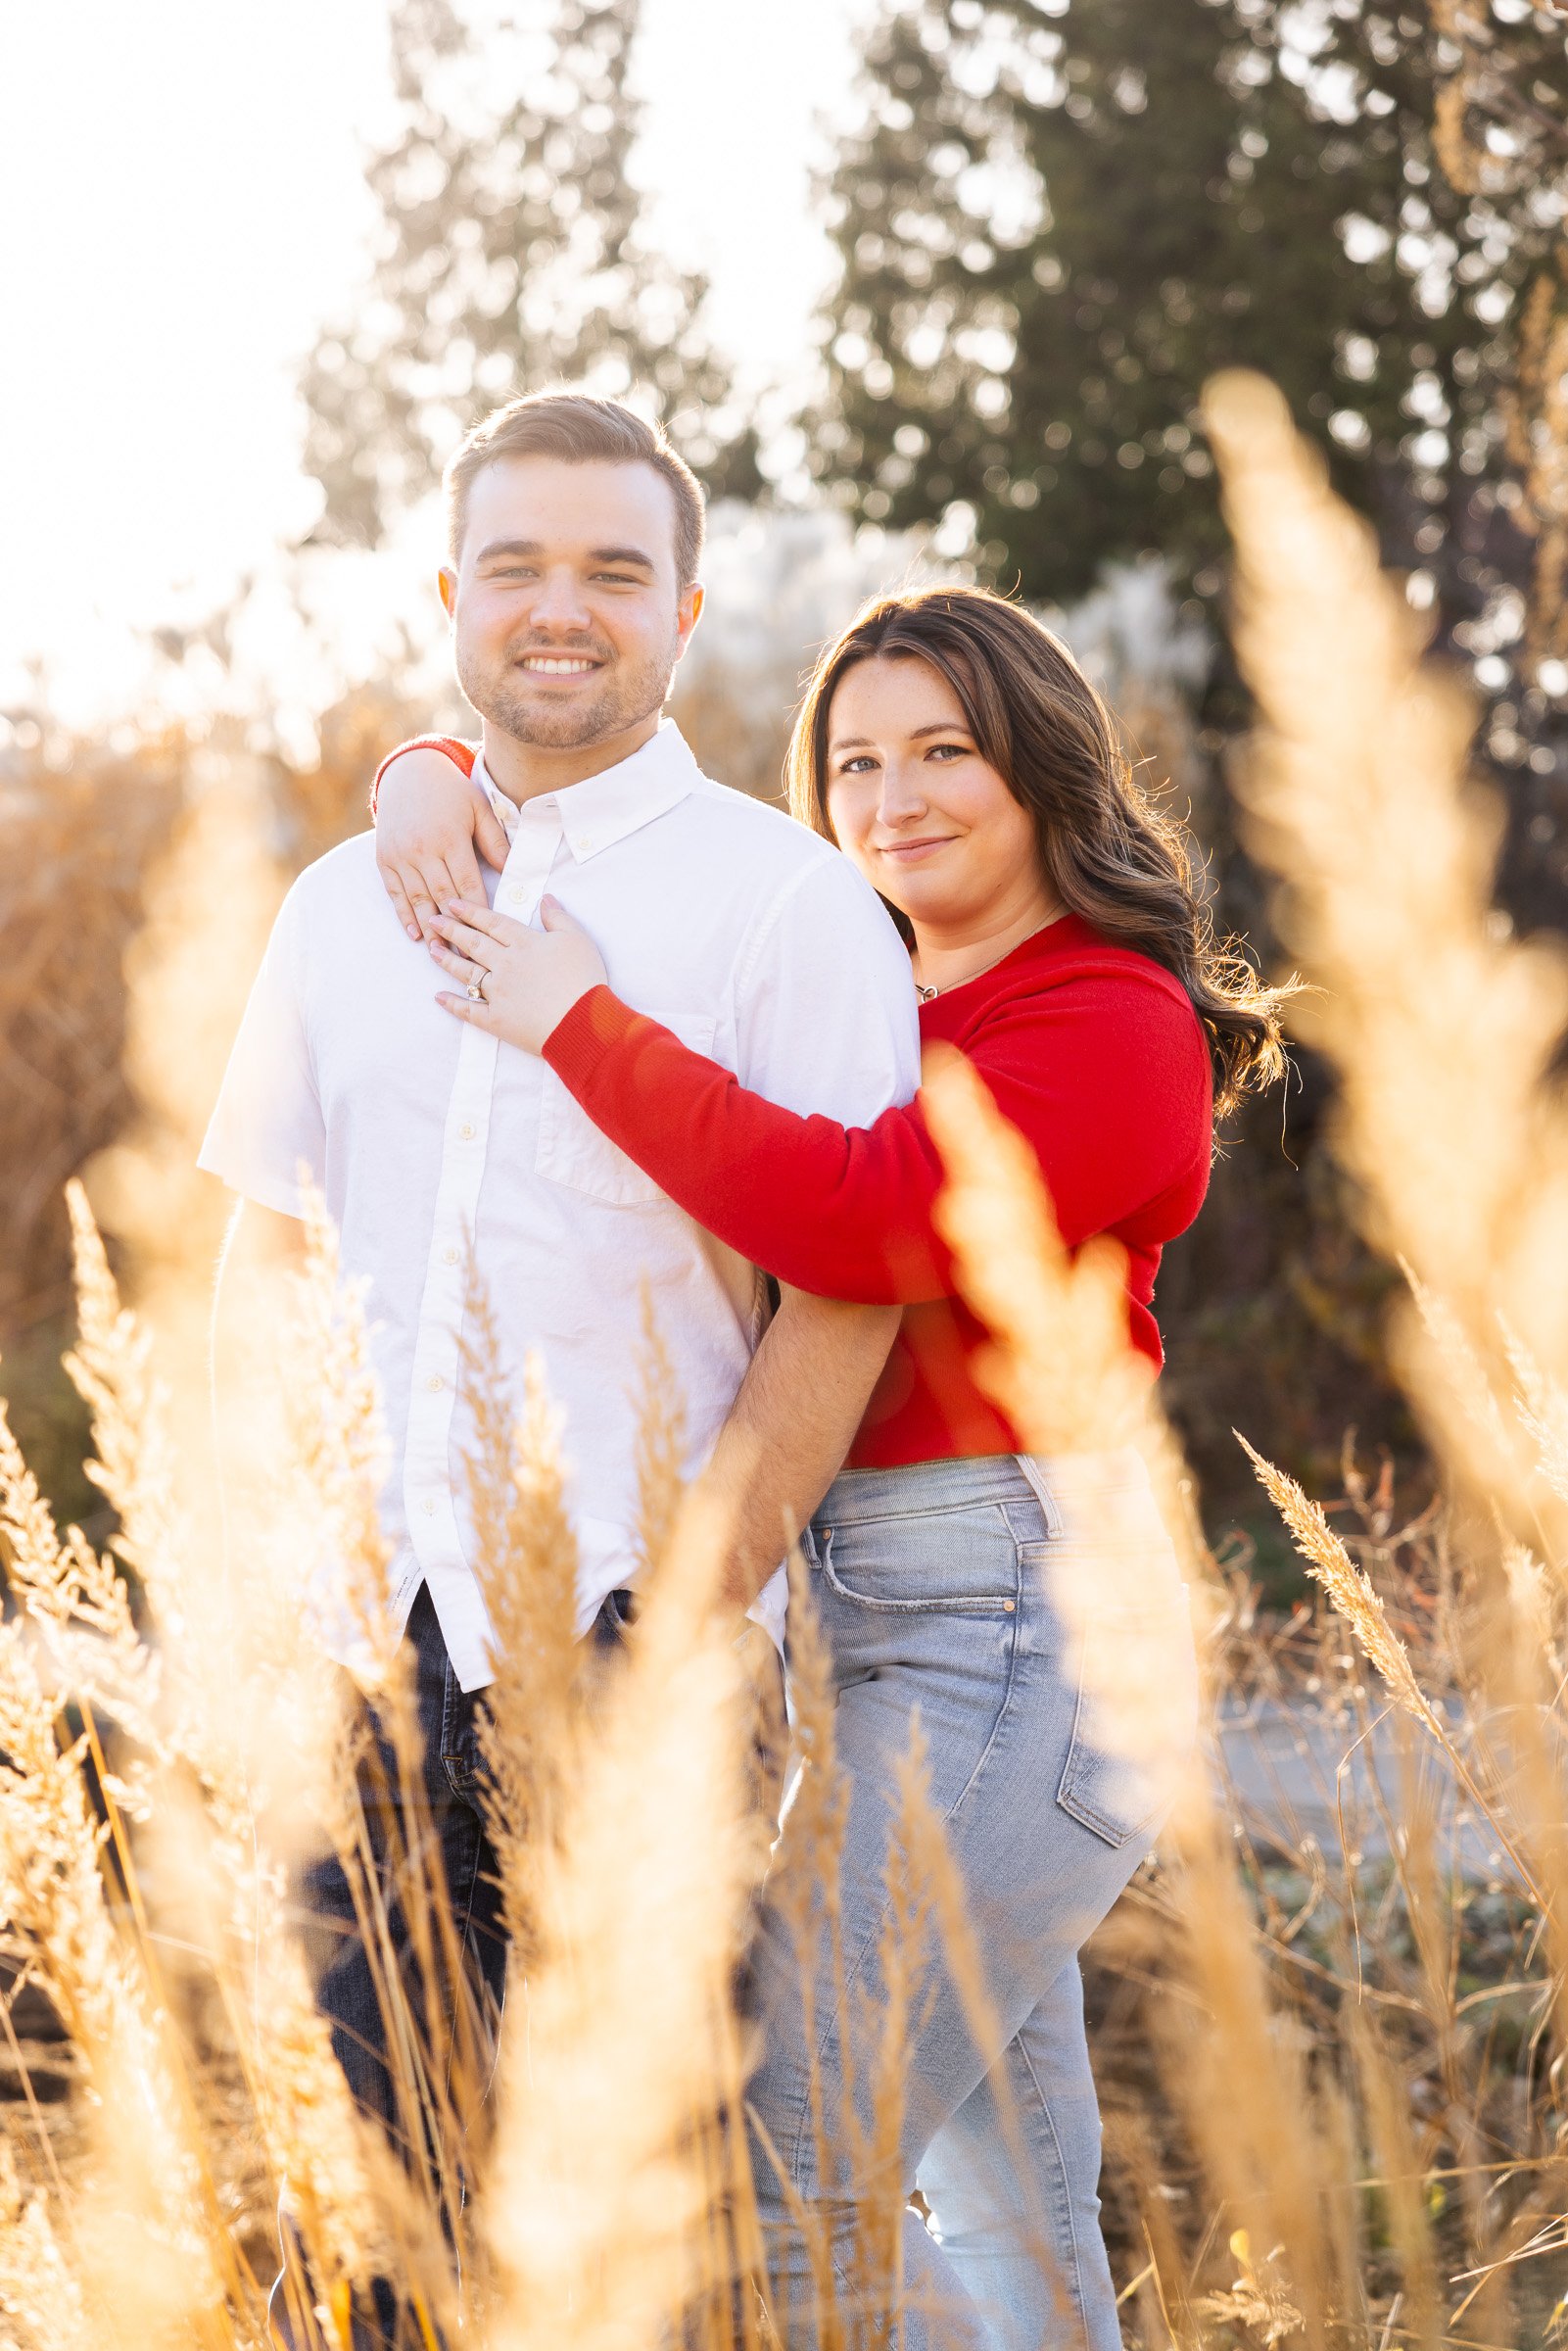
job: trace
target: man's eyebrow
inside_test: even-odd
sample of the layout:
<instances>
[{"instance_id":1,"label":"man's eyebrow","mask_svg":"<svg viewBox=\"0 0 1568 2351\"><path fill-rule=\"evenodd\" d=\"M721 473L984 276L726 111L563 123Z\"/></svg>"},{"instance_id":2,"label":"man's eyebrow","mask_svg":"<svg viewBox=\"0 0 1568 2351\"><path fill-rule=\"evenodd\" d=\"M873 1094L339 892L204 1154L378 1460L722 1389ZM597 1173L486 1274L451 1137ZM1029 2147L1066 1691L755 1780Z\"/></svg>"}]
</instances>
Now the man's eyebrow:
<instances>
[{"instance_id":1,"label":"man's eyebrow","mask_svg":"<svg viewBox=\"0 0 1568 2351\"><path fill-rule=\"evenodd\" d=\"M490 542L481 548L475 559L477 565L505 556L540 557L546 551L543 542L527 539L507 539ZM651 572L656 568L653 558L644 552L634 547L601 547L588 550L588 559L594 564L616 563L635 566Z\"/></svg>"}]
</instances>

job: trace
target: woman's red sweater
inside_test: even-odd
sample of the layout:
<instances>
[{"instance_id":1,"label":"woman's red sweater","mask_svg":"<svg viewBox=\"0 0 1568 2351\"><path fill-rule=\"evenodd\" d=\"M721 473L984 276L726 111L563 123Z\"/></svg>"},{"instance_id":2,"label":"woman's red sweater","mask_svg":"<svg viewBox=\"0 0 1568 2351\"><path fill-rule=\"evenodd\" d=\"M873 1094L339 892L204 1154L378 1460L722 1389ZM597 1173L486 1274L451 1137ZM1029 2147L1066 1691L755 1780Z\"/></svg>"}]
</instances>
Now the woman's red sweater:
<instances>
[{"instance_id":1,"label":"woman's red sweater","mask_svg":"<svg viewBox=\"0 0 1568 2351\"><path fill-rule=\"evenodd\" d=\"M1019 1451L1021 1439L976 1383L971 1366L989 1335L956 1292L953 1263L931 1221L945 1176L919 1098L862 1129L779 1108L601 986L583 997L545 1042L545 1058L596 1126L706 1229L786 1284L832 1298L903 1305L901 1328L850 1453L848 1466L866 1468ZM1067 1244L1108 1233L1125 1249L1130 1337L1158 1369L1163 1352L1151 1303L1163 1247L1192 1223L1206 1193L1212 1150L1212 1072L1205 1036L1185 988L1160 965L1068 914L1036 933L987 973L945 991L921 1009L922 1040L960 1048L1036 1154ZM474 749L449 738L421 738L471 771Z\"/></svg>"},{"instance_id":2,"label":"woman's red sweater","mask_svg":"<svg viewBox=\"0 0 1568 2351\"><path fill-rule=\"evenodd\" d=\"M544 1056L596 1126L705 1228L787 1284L832 1298L903 1304L901 1329L849 1456L850 1467L883 1467L937 1458L1017 1452L1021 1440L974 1381L972 1360L988 1335L955 1291L952 1258L931 1224L944 1172L919 1098L862 1129L778 1108L600 986L580 1000L546 1040ZM1002 1112L1034 1147L1068 1245L1107 1232L1126 1249L1130 1336L1157 1368L1163 1353L1150 1302L1163 1246L1192 1223L1206 1192L1212 1146L1211 1066L1203 1032L1181 984L1143 954L1114 945L1069 915L1038 932L987 974L941 993L921 1011L923 1040L958 1046L983 1078Z\"/></svg>"}]
</instances>

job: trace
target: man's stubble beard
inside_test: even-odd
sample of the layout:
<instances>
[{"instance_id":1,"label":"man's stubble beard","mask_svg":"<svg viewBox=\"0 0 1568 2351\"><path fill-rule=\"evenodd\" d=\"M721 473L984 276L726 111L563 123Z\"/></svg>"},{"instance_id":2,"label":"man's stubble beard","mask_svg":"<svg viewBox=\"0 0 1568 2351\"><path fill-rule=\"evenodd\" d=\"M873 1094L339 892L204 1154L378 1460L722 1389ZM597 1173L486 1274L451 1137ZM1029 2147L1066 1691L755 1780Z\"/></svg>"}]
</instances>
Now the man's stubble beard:
<instances>
[{"instance_id":1,"label":"man's stubble beard","mask_svg":"<svg viewBox=\"0 0 1568 2351\"><path fill-rule=\"evenodd\" d=\"M619 736L660 710L668 695L675 665L676 640L673 635L668 651L631 667L621 658L608 663L601 688L574 705L550 706L546 690L535 697L521 682L511 659L496 667L485 666L459 640L454 652L458 683L471 705L486 722L522 745L544 749L576 750ZM599 648L542 647L535 649L569 657L575 651L598 653Z\"/></svg>"}]
</instances>

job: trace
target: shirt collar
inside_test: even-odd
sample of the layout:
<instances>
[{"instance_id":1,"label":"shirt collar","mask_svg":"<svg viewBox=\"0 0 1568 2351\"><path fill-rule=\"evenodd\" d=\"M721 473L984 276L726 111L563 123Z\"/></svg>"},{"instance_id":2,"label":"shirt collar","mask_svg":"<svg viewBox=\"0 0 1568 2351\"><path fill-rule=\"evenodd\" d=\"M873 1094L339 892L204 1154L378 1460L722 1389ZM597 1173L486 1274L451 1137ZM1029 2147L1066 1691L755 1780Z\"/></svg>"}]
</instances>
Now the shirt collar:
<instances>
[{"instance_id":1,"label":"shirt collar","mask_svg":"<svg viewBox=\"0 0 1568 2351\"><path fill-rule=\"evenodd\" d=\"M664 718L654 736L630 757L577 784L518 807L490 780L482 755L475 762L473 778L485 793L510 840L531 808L553 808L573 855L580 863L624 839L673 808L689 792L700 774L693 755L675 723Z\"/></svg>"}]
</instances>

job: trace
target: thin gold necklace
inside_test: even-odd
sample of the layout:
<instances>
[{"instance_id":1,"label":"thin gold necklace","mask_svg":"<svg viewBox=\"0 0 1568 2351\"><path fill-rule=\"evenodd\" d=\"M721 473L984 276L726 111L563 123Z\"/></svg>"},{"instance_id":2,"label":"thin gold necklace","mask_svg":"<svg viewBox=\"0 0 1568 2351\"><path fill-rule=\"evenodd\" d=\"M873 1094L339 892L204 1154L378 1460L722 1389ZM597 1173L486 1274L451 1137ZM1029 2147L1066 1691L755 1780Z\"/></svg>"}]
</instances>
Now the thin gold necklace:
<instances>
[{"instance_id":1,"label":"thin gold necklace","mask_svg":"<svg viewBox=\"0 0 1568 2351\"><path fill-rule=\"evenodd\" d=\"M943 984L925 984L915 981L918 1001L924 1006L953 987L970 984L973 980L985 976L1031 937L1060 919L1067 909L1059 907L1055 913L1048 917L1022 940L1018 940L979 969L959 979Z\"/></svg>"},{"instance_id":2,"label":"thin gold necklace","mask_svg":"<svg viewBox=\"0 0 1568 2351\"><path fill-rule=\"evenodd\" d=\"M925 984L915 982L918 1001L922 1004L928 1003L952 987L965 984L996 968L1014 949L1010 947L976 971L966 975L961 979L942 984Z\"/></svg>"}]
</instances>

